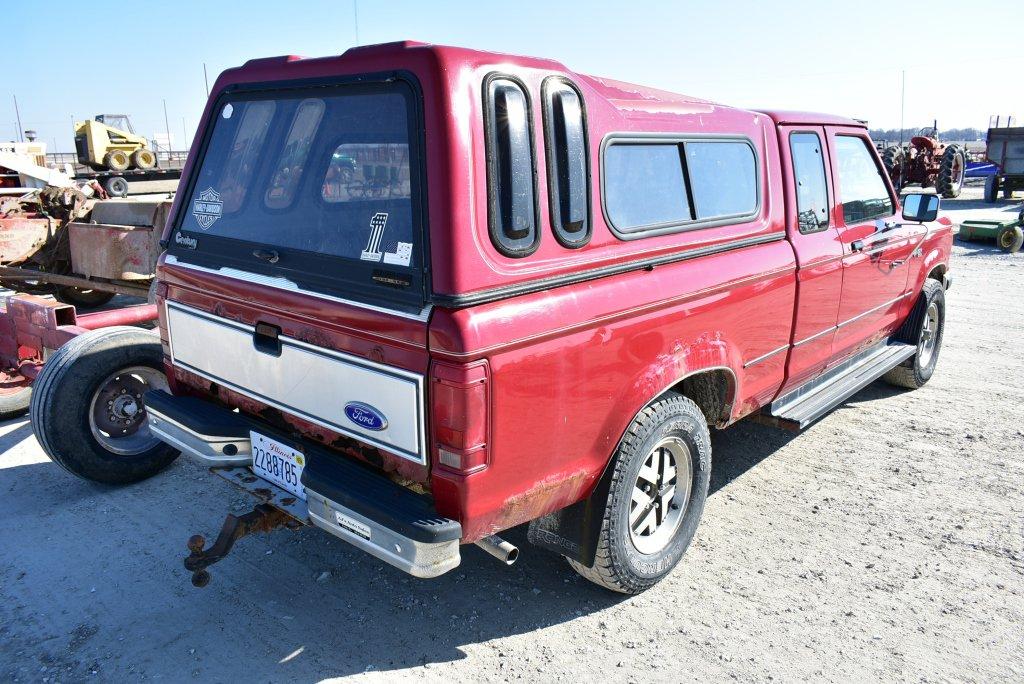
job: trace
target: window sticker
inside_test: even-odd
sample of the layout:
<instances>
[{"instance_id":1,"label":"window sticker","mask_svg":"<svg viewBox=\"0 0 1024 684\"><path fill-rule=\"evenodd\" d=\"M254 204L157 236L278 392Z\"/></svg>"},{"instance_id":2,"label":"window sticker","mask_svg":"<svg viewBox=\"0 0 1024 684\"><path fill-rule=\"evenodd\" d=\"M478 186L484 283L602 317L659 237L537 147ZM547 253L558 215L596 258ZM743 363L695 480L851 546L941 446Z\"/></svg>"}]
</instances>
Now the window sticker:
<instances>
[{"instance_id":1,"label":"window sticker","mask_svg":"<svg viewBox=\"0 0 1024 684\"><path fill-rule=\"evenodd\" d=\"M398 242L395 252L384 253L383 258L383 262L387 264L409 266L411 261L413 245L407 242Z\"/></svg>"},{"instance_id":2,"label":"window sticker","mask_svg":"<svg viewBox=\"0 0 1024 684\"><path fill-rule=\"evenodd\" d=\"M209 229L222 214L223 204L221 200L221 195L211 187L200 192L198 197L193 204L193 214L199 226L204 230Z\"/></svg>"},{"instance_id":3,"label":"window sticker","mask_svg":"<svg viewBox=\"0 0 1024 684\"><path fill-rule=\"evenodd\" d=\"M368 242L366 248L361 252L360 259L370 261L379 262L383 256L380 247L381 242L388 217L388 213L384 212L378 212L371 218L370 223L371 230Z\"/></svg>"}]
</instances>

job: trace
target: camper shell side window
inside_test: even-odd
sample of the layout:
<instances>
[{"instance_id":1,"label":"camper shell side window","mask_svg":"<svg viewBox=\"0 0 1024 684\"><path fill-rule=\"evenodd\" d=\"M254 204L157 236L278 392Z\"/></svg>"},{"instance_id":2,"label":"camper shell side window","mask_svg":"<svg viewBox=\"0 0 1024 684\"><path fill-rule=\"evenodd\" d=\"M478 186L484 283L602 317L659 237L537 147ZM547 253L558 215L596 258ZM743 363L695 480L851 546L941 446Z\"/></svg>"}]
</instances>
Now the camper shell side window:
<instances>
[{"instance_id":1,"label":"camper shell side window","mask_svg":"<svg viewBox=\"0 0 1024 684\"><path fill-rule=\"evenodd\" d=\"M619 239L626 240L744 222L757 216L761 206L761 161L750 138L729 135L687 136L668 134L610 134L603 140L601 158L601 186L603 211L610 229Z\"/></svg>"}]
</instances>

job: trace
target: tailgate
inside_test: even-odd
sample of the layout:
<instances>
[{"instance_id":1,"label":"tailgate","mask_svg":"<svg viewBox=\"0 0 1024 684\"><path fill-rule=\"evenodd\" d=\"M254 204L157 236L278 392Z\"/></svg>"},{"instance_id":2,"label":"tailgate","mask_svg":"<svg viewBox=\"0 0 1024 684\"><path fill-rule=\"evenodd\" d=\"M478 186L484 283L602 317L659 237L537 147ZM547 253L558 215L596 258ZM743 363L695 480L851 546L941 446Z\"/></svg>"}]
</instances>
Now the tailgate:
<instances>
[{"instance_id":1,"label":"tailgate","mask_svg":"<svg viewBox=\"0 0 1024 684\"><path fill-rule=\"evenodd\" d=\"M423 375L299 340L284 333L268 336L263 334L263 327L221 317L177 301L167 301L165 314L172 364L227 388L295 416L401 456L422 465L427 464Z\"/></svg>"}]
</instances>

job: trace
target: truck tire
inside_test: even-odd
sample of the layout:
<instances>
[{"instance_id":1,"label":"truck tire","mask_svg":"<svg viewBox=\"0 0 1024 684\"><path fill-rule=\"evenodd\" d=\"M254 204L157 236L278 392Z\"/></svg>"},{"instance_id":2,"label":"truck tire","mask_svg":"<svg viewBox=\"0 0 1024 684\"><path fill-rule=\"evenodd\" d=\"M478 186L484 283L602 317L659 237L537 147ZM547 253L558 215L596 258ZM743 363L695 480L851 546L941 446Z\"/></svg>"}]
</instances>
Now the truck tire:
<instances>
[{"instance_id":1,"label":"truck tire","mask_svg":"<svg viewBox=\"0 0 1024 684\"><path fill-rule=\"evenodd\" d=\"M913 357L887 372L883 377L886 382L899 387L910 389L918 389L928 382L934 371L943 339L945 306L944 287L939 281L930 278L925 281L923 289L910 315L897 332L895 338L900 341L917 346L917 350Z\"/></svg>"},{"instance_id":2,"label":"truck tire","mask_svg":"<svg viewBox=\"0 0 1024 684\"><path fill-rule=\"evenodd\" d=\"M1024 230L1019 226L1012 226L1003 229L997 237L997 244L1004 252L1011 253L1017 253L1024 244Z\"/></svg>"},{"instance_id":3,"label":"truck tire","mask_svg":"<svg viewBox=\"0 0 1024 684\"><path fill-rule=\"evenodd\" d=\"M33 430L43 450L53 461L80 478L108 484L124 484L143 480L162 470L178 456L179 452L156 438L148 430L142 396L146 390L167 388L159 338L151 332L131 327L110 327L79 335L57 350L44 366L35 383L30 412Z\"/></svg>"},{"instance_id":4,"label":"truck tire","mask_svg":"<svg viewBox=\"0 0 1024 684\"><path fill-rule=\"evenodd\" d=\"M958 197L961 193L966 166L966 160L964 152L958 145L951 145L946 148L940 161L939 171L936 181L936 190L944 198L950 199Z\"/></svg>"},{"instance_id":5,"label":"truck tire","mask_svg":"<svg viewBox=\"0 0 1024 684\"><path fill-rule=\"evenodd\" d=\"M71 304L83 308L93 308L101 306L109 302L115 295L115 293L98 290L69 287L61 287L56 290L55 297L57 300L67 304Z\"/></svg>"},{"instance_id":6,"label":"truck tire","mask_svg":"<svg viewBox=\"0 0 1024 684\"><path fill-rule=\"evenodd\" d=\"M127 170L130 165L130 157L124 150L111 150L104 156L103 161L104 165L109 169L113 171L119 172Z\"/></svg>"},{"instance_id":7,"label":"truck tire","mask_svg":"<svg viewBox=\"0 0 1024 684\"><path fill-rule=\"evenodd\" d=\"M141 170L148 170L154 168L156 165L156 156L151 150L143 148L133 152L131 156L131 161L132 165Z\"/></svg>"},{"instance_id":8,"label":"truck tire","mask_svg":"<svg viewBox=\"0 0 1024 684\"><path fill-rule=\"evenodd\" d=\"M19 387L0 393L0 420L8 420L22 416L28 411L32 391L31 387Z\"/></svg>"},{"instance_id":9,"label":"truck tire","mask_svg":"<svg viewBox=\"0 0 1024 684\"><path fill-rule=\"evenodd\" d=\"M569 563L581 576L604 587L621 593L636 594L648 589L667 575L679 561L693 538L707 497L711 466L710 436L704 415L691 399L670 391L647 406L634 418L613 458L610 488L598 539L596 558L592 568L569 559Z\"/></svg>"},{"instance_id":10,"label":"truck tire","mask_svg":"<svg viewBox=\"0 0 1024 684\"><path fill-rule=\"evenodd\" d=\"M990 203L996 202L999 188L999 181L997 175L987 176L985 183L984 196L985 202Z\"/></svg>"},{"instance_id":11,"label":"truck tire","mask_svg":"<svg viewBox=\"0 0 1024 684\"><path fill-rule=\"evenodd\" d=\"M126 197L128 193L129 188L127 180L120 176L114 176L104 180L104 189L110 197Z\"/></svg>"},{"instance_id":12,"label":"truck tire","mask_svg":"<svg viewBox=\"0 0 1024 684\"><path fill-rule=\"evenodd\" d=\"M898 146L890 146L884 150L882 157L883 165L889 176L897 193L902 189L904 183L903 178L903 173L904 153L902 148Z\"/></svg>"}]
</instances>

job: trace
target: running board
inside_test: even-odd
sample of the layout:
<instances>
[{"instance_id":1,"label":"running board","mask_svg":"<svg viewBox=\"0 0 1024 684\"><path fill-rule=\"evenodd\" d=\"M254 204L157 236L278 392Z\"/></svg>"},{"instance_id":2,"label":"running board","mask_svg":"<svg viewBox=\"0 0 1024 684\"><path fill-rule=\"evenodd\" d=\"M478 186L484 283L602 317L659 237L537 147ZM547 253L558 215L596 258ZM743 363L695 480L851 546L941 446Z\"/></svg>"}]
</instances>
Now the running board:
<instances>
[{"instance_id":1,"label":"running board","mask_svg":"<svg viewBox=\"0 0 1024 684\"><path fill-rule=\"evenodd\" d=\"M878 344L856 355L803 386L775 400L760 417L762 422L768 422L784 429L801 430L823 416L857 392L915 354L917 346L895 342L883 341Z\"/></svg>"}]
</instances>

